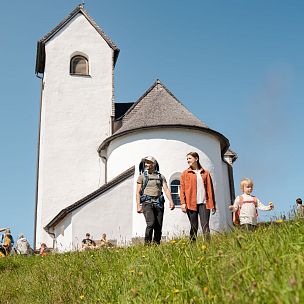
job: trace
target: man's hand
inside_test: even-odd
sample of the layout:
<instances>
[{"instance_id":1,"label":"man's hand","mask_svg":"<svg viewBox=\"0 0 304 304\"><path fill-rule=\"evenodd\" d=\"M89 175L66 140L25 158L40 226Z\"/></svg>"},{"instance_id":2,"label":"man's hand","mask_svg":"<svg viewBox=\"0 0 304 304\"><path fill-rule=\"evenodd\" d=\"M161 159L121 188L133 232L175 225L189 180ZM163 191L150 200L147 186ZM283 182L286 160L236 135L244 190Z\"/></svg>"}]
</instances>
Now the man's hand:
<instances>
[{"instance_id":1,"label":"man's hand","mask_svg":"<svg viewBox=\"0 0 304 304\"><path fill-rule=\"evenodd\" d=\"M137 213L143 213L143 211L142 206L137 206Z\"/></svg>"},{"instance_id":2,"label":"man's hand","mask_svg":"<svg viewBox=\"0 0 304 304\"><path fill-rule=\"evenodd\" d=\"M174 210L175 208L175 206L173 202L170 202L169 207L170 205L170 210Z\"/></svg>"},{"instance_id":3,"label":"man's hand","mask_svg":"<svg viewBox=\"0 0 304 304\"><path fill-rule=\"evenodd\" d=\"M182 212L186 213L187 212L187 208L185 203L181 205L181 208Z\"/></svg>"},{"instance_id":4,"label":"man's hand","mask_svg":"<svg viewBox=\"0 0 304 304\"><path fill-rule=\"evenodd\" d=\"M213 216L216 212L216 208L213 208L212 210L212 214Z\"/></svg>"}]
</instances>

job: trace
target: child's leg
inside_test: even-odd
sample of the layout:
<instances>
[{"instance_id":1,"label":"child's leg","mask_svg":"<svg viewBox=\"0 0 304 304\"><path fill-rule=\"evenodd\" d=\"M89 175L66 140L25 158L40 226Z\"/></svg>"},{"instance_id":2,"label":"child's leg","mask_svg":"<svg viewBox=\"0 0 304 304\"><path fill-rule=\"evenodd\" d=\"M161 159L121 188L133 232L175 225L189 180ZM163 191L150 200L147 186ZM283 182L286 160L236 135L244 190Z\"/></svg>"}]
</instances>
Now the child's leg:
<instances>
[{"instance_id":1,"label":"child's leg","mask_svg":"<svg viewBox=\"0 0 304 304\"><path fill-rule=\"evenodd\" d=\"M254 231L256 227L255 225L249 224L243 224L242 223L241 228L247 231Z\"/></svg>"}]
</instances>

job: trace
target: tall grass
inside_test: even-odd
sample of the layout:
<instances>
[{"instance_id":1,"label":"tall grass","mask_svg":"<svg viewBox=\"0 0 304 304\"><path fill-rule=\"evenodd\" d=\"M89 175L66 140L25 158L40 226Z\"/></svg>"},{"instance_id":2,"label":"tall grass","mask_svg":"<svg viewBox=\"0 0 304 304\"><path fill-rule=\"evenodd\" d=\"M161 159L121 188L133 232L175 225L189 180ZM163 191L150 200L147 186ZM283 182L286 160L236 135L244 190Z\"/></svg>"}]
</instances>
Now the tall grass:
<instances>
[{"instance_id":1,"label":"tall grass","mask_svg":"<svg viewBox=\"0 0 304 304\"><path fill-rule=\"evenodd\" d=\"M0 303L7 303L235 303L304 303L304 261L303 257L304 241L304 221L291 221L260 228L251 234L237 229L231 233L214 235L209 243L200 239L192 245L187 239L179 239L157 246L148 246L138 245L126 248L119 248L51 255L44 257L19 257L1 258L0 269L2 280L0 287Z\"/></svg>"}]
</instances>

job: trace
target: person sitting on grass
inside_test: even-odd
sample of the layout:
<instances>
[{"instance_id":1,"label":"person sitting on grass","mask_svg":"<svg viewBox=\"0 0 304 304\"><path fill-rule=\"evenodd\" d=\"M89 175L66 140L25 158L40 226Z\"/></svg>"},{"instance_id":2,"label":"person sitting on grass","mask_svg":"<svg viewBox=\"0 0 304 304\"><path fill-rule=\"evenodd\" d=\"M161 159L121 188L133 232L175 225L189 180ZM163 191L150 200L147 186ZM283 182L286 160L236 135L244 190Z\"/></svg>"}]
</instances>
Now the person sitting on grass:
<instances>
[{"instance_id":1,"label":"person sitting on grass","mask_svg":"<svg viewBox=\"0 0 304 304\"><path fill-rule=\"evenodd\" d=\"M257 209L265 211L271 211L274 207L271 201L268 206L263 205L259 199L251 194L253 190L253 182L250 178L245 178L241 180L240 186L240 190L244 193L238 196L237 196L235 200L233 205L229 206L230 211L234 212L234 217L233 221L235 225L239 225L247 230L251 231L255 229L257 225Z\"/></svg>"},{"instance_id":2,"label":"person sitting on grass","mask_svg":"<svg viewBox=\"0 0 304 304\"><path fill-rule=\"evenodd\" d=\"M20 234L15 248L17 253L18 254L27 256L32 254L33 252L33 251L28 241L23 234Z\"/></svg>"},{"instance_id":3,"label":"person sitting on grass","mask_svg":"<svg viewBox=\"0 0 304 304\"><path fill-rule=\"evenodd\" d=\"M107 240L107 237L105 233L103 233L101 239L100 238L100 243L99 247L105 248L108 247L113 247L113 244Z\"/></svg>"},{"instance_id":4,"label":"person sitting on grass","mask_svg":"<svg viewBox=\"0 0 304 304\"><path fill-rule=\"evenodd\" d=\"M97 246L96 245L95 241L90 238L90 233L86 233L86 238L82 240L82 250L88 250L93 249Z\"/></svg>"},{"instance_id":5,"label":"person sitting on grass","mask_svg":"<svg viewBox=\"0 0 304 304\"><path fill-rule=\"evenodd\" d=\"M297 217L302 218L300 219L304 219L304 207L302 203L302 199L301 198L297 198L296 201L296 213Z\"/></svg>"},{"instance_id":6,"label":"person sitting on grass","mask_svg":"<svg viewBox=\"0 0 304 304\"><path fill-rule=\"evenodd\" d=\"M39 251L39 255L42 256L46 256L47 252L47 245L44 243L42 243L40 248Z\"/></svg>"},{"instance_id":7,"label":"person sitting on grass","mask_svg":"<svg viewBox=\"0 0 304 304\"><path fill-rule=\"evenodd\" d=\"M4 237L3 242L3 247L4 247L6 251L6 255L10 255L11 254L14 243L14 240L12 234L11 236L11 232L10 229L7 229L6 228Z\"/></svg>"}]
</instances>

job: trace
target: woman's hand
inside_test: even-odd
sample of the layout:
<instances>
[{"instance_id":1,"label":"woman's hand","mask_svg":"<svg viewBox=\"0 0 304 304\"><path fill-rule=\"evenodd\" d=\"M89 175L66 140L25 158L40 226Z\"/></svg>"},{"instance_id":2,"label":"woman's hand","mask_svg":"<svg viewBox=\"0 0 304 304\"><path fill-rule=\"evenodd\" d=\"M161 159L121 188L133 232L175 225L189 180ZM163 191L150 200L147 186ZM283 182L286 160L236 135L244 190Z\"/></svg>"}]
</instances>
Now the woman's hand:
<instances>
[{"instance_id":1,"label":"woman's hand","mask_svg":"<svg viewBox=\"0 0 304 304\"><path fill-rule=\"evenodd\" d=\"M174 210L175 209L175 205L172 200L169 204L170 210Z\"/></svg>"},{"instance_id":2,"label":"woman's hand","mask_svg":"<svg viewBox=\"0 0 304 304\"><path fill-rule=\"evenodd\" d=\"M185 203L183 204L181 204L181 208L182 212L186 213L187 212L187 208Z\"/></svg>"}]
</instances>

